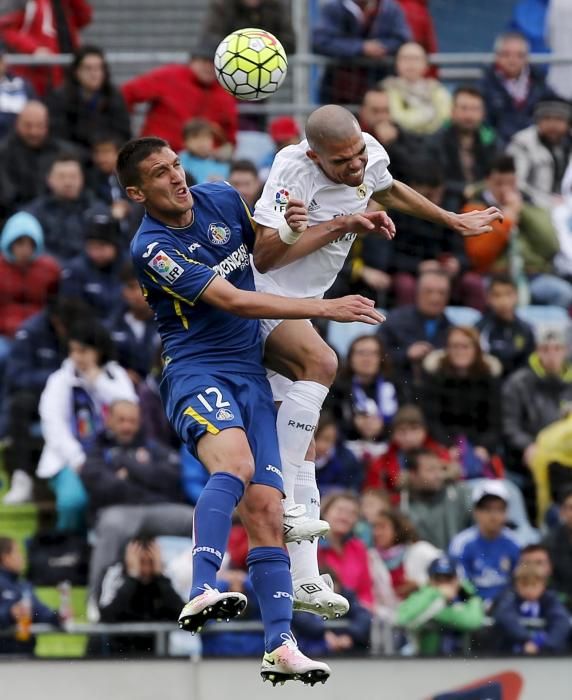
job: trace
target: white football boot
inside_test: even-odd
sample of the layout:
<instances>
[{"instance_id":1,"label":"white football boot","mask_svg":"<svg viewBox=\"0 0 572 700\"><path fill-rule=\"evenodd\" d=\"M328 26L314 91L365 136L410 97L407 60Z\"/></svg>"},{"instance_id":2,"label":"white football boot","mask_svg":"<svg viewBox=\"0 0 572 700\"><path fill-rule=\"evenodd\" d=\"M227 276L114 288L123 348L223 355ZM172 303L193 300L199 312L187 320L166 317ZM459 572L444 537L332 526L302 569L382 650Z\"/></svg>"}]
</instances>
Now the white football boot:
<instances>
[{"instance_id":1,"label":"white football boot","mask_svg":"<svg viewBox=\"0 0 572 700\"><path fill-rule=\"evenodd\" d=\"M271 652L264 654L261 667L261 675L264 681L269 680L274 686L279 683L283 684L288 680L297 680L312 686L319 682L325 683L331 673L329 666L322 662L314 661L305 656L298 648L296 641L292 635L282 634L283 644Z\"/></svg>"},{"instance_id":2,"label":"white football boot","mask_svg":"<svg viewBox=\"0 0 572 700\"><path fill-rule=\"evenodd\" d=\"M317 537L323 536L328 533L330 528L329 523L323 520L315 520L306 516L306 507L302 504L298 504L285 511L283 523L284 539L285 543L300 542L303 540L308 540L312 541Z\"/></svg>"},{"instance_id":3,"label":"white football boot","mask_svg":"<svg viewBox=\"0 0 572 700\"><path fill-rule=\"evenodd\" d=\"M312 613L321 616L324 620L331 619L337 619L347 614L350 606L348 600L344 597L334 592L332 577L328 574L324 574L317 578L311 578L298 581L293 581L294 595L293 609L297 611L303 611Z\"/></svg>"},{"instance_id":4,"label":"white football boot","mask_svg":"<svg viewBox=\"0 0 572 700\"><path fill-rule=\"evenodd\" d=\"M247 599L244 594L237 592L221 592L205 584L204 593L196 596L185 605L180 614L178 621L180 629L191 632L193 634L200 632L207 620L227 621L241 614L247 605Z\"/></svg>"}]
</instances>

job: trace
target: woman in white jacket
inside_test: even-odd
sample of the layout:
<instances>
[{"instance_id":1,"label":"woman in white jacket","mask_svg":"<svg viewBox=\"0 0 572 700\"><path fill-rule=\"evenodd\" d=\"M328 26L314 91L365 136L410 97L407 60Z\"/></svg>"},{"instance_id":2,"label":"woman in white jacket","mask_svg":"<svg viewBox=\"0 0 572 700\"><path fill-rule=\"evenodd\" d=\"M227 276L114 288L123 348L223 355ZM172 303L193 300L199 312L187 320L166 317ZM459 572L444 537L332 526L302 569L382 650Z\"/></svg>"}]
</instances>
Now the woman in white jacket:
<instances>
[{"instance_id":1,"label":"woman in white jacket","mask_svg":"<svg viewBox=\"0 0 572 700\"><path fill-rule=\"evenodd\" d=\"M115 401L123 399L137 401L133 385L126 371L113 360L114 348L106 329L87 321L71 330L68 341L68 356L60 368L50 376L40 399L39 409L42 432L45 443L36 474L41 478L48 479L56 498L57 530L80 531L84 528L87 496L79 475L85 460L85 452L103 427L108 407Z\"/></svg>"}]
</instances>

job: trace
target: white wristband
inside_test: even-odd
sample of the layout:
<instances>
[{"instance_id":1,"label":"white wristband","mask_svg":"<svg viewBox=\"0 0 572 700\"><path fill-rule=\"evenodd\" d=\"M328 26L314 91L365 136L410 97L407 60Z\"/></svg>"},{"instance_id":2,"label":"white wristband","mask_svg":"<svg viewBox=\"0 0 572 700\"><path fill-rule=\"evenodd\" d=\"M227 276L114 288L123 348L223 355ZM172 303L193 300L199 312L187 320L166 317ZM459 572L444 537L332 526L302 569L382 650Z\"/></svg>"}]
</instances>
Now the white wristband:
<instances>
[{"instance_id":1,"label":"white wristband","mask_svg":"<svg viewBox=\"0 0 572 700\"><path fill-rule=\"evenodd\" d=\"M287 245L292 245L297 242L302 235L303 232L296 232L292 230L289 226L287 222L283 222L278 229L278 234L283 243Z\"/></svg>"}]
</instances>

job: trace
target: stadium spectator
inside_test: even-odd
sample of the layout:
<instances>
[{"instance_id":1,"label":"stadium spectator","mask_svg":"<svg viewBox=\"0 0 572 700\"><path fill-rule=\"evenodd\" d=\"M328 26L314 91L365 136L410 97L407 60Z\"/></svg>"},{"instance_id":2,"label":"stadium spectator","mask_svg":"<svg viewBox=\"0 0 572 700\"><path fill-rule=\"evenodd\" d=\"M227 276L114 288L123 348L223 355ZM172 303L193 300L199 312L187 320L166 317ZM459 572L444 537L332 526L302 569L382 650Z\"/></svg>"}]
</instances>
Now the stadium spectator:
<instances>
[{"instance_id":1,"label":"stadium spectator","mask_svg":"<svg viewBox=\"0 0 572 700\"><path fill-rule=\"evenodd\" d=\"M450 297L450 283L448 275L444 271L432 270L420 274L417 285L415 304L401 307L390 312L385 323L381 325L378 332L391 358L400 391L409 399L415 396L413 381L419 379L422 360L434 349L443 348L447 331L451 325L444 313Z\"/></svg>"},{"instance_id":2,"label":"stadium spectator","mask_svg":"<svg viewBox=\"0 0 572 700\"><path fill-rule=\"evenodd\" d=\"M156 541L152 539L132 539L125 548L124 560L107 571L100 603L101 618L104 623L156 622L169 621L176 618L183 602L164 573L164 569L160 550ZM106 642L106 654L115 655L122 657L151 655L156 653L154 635L131 635L125 636L113 635Z\"/></svg>"},{"instance_id":3,"label":"stadium spectator","mask_svg":"<svg viewBox=\"0 0 572 700\"><path fill-rule=\"evenodd\" d=\"M534 303L559 305L568 308L572 303L572 285L554 274L553 261L559 250L558 238L548 210L532 203L519 190L514 159L508 155L501 155L493 161L483 189L475 192L474 198L466 205L465 210L484 209L492 205L502 210L504 217L502 222L497 221L492 224L492 232L481 239L465 239L465 247L473 268L483 274L494 272L509 272L514 275L520 297L527 301L531 296Z\"/></svg>"},{"instance_id":4,"label":"stadium spectator","mask_svg":"<svg viewBox=\"0 0 572 700\"><path fill-rule=\"evenodd\" d=\"M372 618L372 612L359 602L355 593L348 588L341 585L334 572L324 574L331 577L333 590L347 599L350 605L349 611L344 617L344 629L326 629L323 620L318 616L305 613L295 614L293 620L293 629L300 647L304 653L312 655L346 655L367 653L370 643L370 634Z\"/></svg>"},{"instance_id":5,"label":"stadium spectator","mask_svg":"<svg viewBox=\"0 0 572 700\"><path fill-rule=\"evenodd\" d=\"M412 521L420 537L441 550L446 551L453 538L462 530L470 525L472 512L470 494L465 485L461 483L448 483L447 472L438 456L432 451L421 449L408 454L408 483L402 494L401 509Z\"/></svg>"},{"instance_id":6,"label":"stadium spectator","mask_svg":"<svg viewBox=\"0 0 572 700\"><path fill-rule=\"evenodd\" d=\"M480 343L483 351L497 358L502 364L503 378L526 365L529 357L535 348L534 332L531 326L517 317L516 310L518 299L517 284L507 275L498 274L490 278L487 293L487 310L476 326L480 335Z\"/></svg>"},{"instance_id":7,"label":"stadium spectator","mask_svg":"<svg viewBox=\"0 0 572 700\"><path fill-rule=\"evenodd\" d=\"M572 5L566 0L550 0L547 13L545 29L547 42L553 55L565 55L569 47L568 41L572 31ZM572 82L569 67L566 63L555 62L550 65L548 73L547 84L561 97L568 100L572 100Z\"/></svg>"},{"instance_id":8,"label":"stadium spectator","mask_svg":"<svg viewBox=\"0 0 572 700\"><path fill-rule=\"evenodd\" d=\"M120 240L121 234L118 224L107 214L94 215L86 224L83 250L78 256L71 259L63 268L60 289L62 297L81 299L89 306L93 314L101 323L109 320L121 304L121 284L119 275L123 262L120 250Z\"/></svg>"},{"instance_id":9,"label":"stadium spectator","mask_svg":"<svg viewBox=\"0 0 572 700\"><path fill-rule=\"evenodd\" d=\"M539 570L541 574L545 577L550 587L553 571L553 567L549 550L545 544L537 543L528 545L521 550L519 561L519 565L522 564L534 567Z\"/></svg>"},{"instance_id":10,"label":"stadium spectator","mask_svg":"<svg viewBox=\"0 0 572 700\"><path fill-rule=\"evenodd\" d=\"M405 14L406 19L412 34L413 40L422 46L427 54L434 53L438 51L437 37L428 4L428 0L398 0L399 3Z\"/></svg>"},{"instance_id":11,"label":"stadium spectator","mask_svg":"<svg viewBox=\"0 0 572 700\"><path fill-rule=\"evenodd\" d=\"M429 565L440 553L438 549L430 543L420 540L413 526L406 517L397 511L390 510L379 514L373 526L373 547L369 550L371 572L374 583L375 605L376 618L395 623L395 613L399 602L427 583L427 572Z\"/></svg>"},{"instance_id":12,"label":"stadium spectator","mask_svg":"<svg viewBox=\"0 0 572 700\"><path fill-rule=\"evenodd\" d=\"M484 623L484 607L482 599L476 594L473 585L465 579L458 577L454 564L446 555L435 559L430 565L428 571L429 579L428 584L419 590L412 592L408 598L400 604L396 614L398 624L415 633L418 651L420 655L465 655L464 635L479 630Z\"/></svg>"},{"instance_id":13,"label":"stadium spectator","mask_svg":"<svg viewBox=\"0 0 572 700\"><path fill-rule=\"evenodd\" d=\"M359 103L366 89L388 74L391 60L401 45L411 39L411 33L403 11L396 0L384 0L383 4L368 0L330 0L321 6L319 18L313 32L313 48L316 53L347 62L346 66L336 65L325 70L320 89L320 103L353 104ZM357 67L347 65L357 58L371 59L371 67Z\"/></svg>"},{"instance_id":14,"label":"stadium spectator","mask_svg":"<svg viewBox=\"0 0 572 700\"><path fill-rule=\"evenodd\" d=\"M373 546L373 527L377 519L379 514L391 509L391 503L388 494L385 490L377 488L365 488L360 496L360 510L359 519L354 529L356 535L368 548Z\"/></svg>"},{"instance_id":15,"label":"stadium spectator","mask_svg":"<svg viewBox=\"0 0 572 700\"><path fill-rule=\"evenodd\" d=\"M382 84L388 94L391 117L404 130L419 134L432 134L439 130L449 118L451 113L451 96L448 90L435 78L426 77L428 66L427 55L423 47L414 42L406 42L398 49L396 57L396 76L386 78Z\"/></svg>"},{"instance_id":16,"label":"stadium spectator","mask_svg":"<svg viewBox=\"0 0 572 700\"><path fill-rule=\"evenodd\" d=\"M438 224L395 211L390 212L397 229L402 234L390 243L389 262L385 268L392 273L392 292L397 305L413 304L415 300L417 276L421 272L431 269L441 271L449 277L451 285L451 295L454 302L482 310L485 304L485 296L483 280L479 275L469 269L463 239L456 233ZM410 161L406 178L408 185L438 206L443 205L443 198L445 190L442 170L430 160L424 161Z\"/></svg>"},{"instance_id":17,"label":"stadium spectator","mask_svg":"<svg viewBox=\"0 0 572 700\"><path fill-rule=\"evenodd\" d=\"M131 135L130 117L120 91L112 85L109 67L101 48L86 44L76 51L69 67L63 85L48 94L46 98L46 102L50 115L50 129L55 137L69 140L88 151L91 146L93 134L104 131L113 134L122 141L128 140Z\"/></svg>"},{"instance_id":18,"label":"stadium spectator","mask_svg":"<svg viewBox=\"0 0 572 700\"><path fill-rule=\"evenodd\" d=\"M184 503L181 481L181 467L178 455L173 451L146 437L143 432L139 407L131 399L111 402L105 422L105 430L99 432L91 446L87 449L81 477L89 498L91 519L95 526L95 542L90 567L90 592L98 600L102 579L107 568L120 559L123 548L130 539L145 534L154 536L163 535L189 536L192 531L192 508Z\"/></svg>"},{"instance_id":19,"label":"stadium spectator","mask_svg":"<svg viewBox=\"0 0 572 700\"><path fill-rule=\"evenodd\" d=\"M113 310L107 326L116 350L119 364L127 370L139 394L140 385L150 374L154 369L157 354L160 349L160 340L158 334L153 312L144 297L132 266L127 262L122 267L119 274L121 289L122 304L118 304Z\"/></svg>"},{"instance_id":20,"label":"stadium spectator","mask_svg":"<svg viewBox=\"0 0 572 700\"><path fill-rule=\"evenodd\" d=\"M368 462L364 486L368 488L382 488L389 492L393 505L399 505L400 496L399 492L401 488L407 484L408 466L408 455L419 450L424 450L432 452L442 461L443 467L448 466L448 478L455 479L458 475L458 465L453 461L447 448L436 441L429 434L426 421L420 409L413 405L403 405L397 412L392 422L391 438L386 452L378 457Z\"/></svg>"},{"instance_id":21,"label":"stadium spectator","mask_svg":"<svg viewBox=\"0 0 572 700\"><path fill-rule=\"evenodd\" d=\"M460 86L454 92L450 123L432 138L432 146L437 160L441 163L445 179L445 206L453 211L460 211L462 206L474 191L475 186L483 181L495 156L499 150L499 145L493 129L484 125L485 105L481 92L473 86Z\"/></svg>"},{"instance_id":22,"label":"stadium spectator","mask_svg":"<svg viewBox=\"0 0 572 700\"><path fill-rule=\"evenodd\" d=\"M279 0L210 0L202 32L202 36L211 36L216 39L217 43L229 34L236 30L249 27L260 27L276 36L288 54L295 50L295 33L292 25L290 3Z\"/></svg>"},{"instance_id":23,"label":"stadium spectator","mask_svg":"<svg viewBox=\"0 0 572 700\"><path fill-rule=\"evenodd\" d=\"M523 562L518 565L514 572L514 581L510 589L497 600L493 609L495 646L499 652L529 655L545 655L566 652L570 627L569 614L555 592L547 589L547 577L542 571L532 565ZM534 626L534 622L542 623L542 627Z\"/></svg>"},{"instance_id":24,"label":"stadium spectator","mask_svg":"<svg viewBox=\"0 0 572 700\"><path fill-rule=\"evenodd\" d=\"M338 419L341 432L347 441L355 441L364 443L363 449L367 452L374 447L368 443L376 443L383 439L398 408L398 400L396 388L392 381L392 371L387 351L382 342L377 336L367 335L356 338L350 345L345 366L332 389L331 407Z\"/></svg>"},{"instance_id":25,"label":"stadium spectator","mask_svg":"<svg viewBox=\"0 0 572 700\"><path fill-rule=\"evenodd\" d=\"M231 163L228 179L229 183L239 192L252 211L261 193L262 187L262 183L259 178L258 171L255 165L250 160L238 160Z\"/></svg>"},{"instance_id":26,"label":"stadium spectator","mask_svg":"<svg viewBox=\"0 0 572 700\"><path fill-rule=\"evenodd\" d=\"M85 237L91 215L109 213L106 205L98 200L84 185L84 176L80 159L72 153L61 153L54 158L47 174L46 182L49 192L36 198L27 205L27 210L39 220L44 232L46 250L64 264L82 252L85 244Z\"/></svg>"},{"instance_id":27,"label":"stadium spectator","mask_svg":"<svg viewBox=\"0 0 572 700\"><path fill-rule=\"evenodd\" d=\"M120 185L115 172L119 150L121 143L115 134L102 132L93 135L91 145L91 162L87 174L86 181L88 189L93 192L96 198L106 204L110 209L112 217L119 222L121 230L125 243L122 247L127 248L133 233L142 215L142 211L127 198L123 189Z\"/></svg>"},{"instance_id":28,"label":"stadium spectator","mask_svg":"<svg viewBox=\"0 0 572 700\"><path fill-rule=\"evenodd\" d=\"M29 318L42 310L50 297L57 292L60 275L60 267L54 259L44 254L43 232L38 220L24 211L10 217L4 226L0 239L0 374L3 385L4 367L14 336L19 327Z\"/></svg>"},{"instance_id":29,"label":"stadium spectator","mask_svg":"<svg viewBox=\"0 0 572 700\"><path fill-rule=\"evenodd\" d=\"M572 115L572 107L565 101L555 99L539 102L534 111L534 124L514 134L506 151L514 157L519 187L535 206L550 208L561 201L561 191L564 174L571 162L572 146L572 139L570 131L570 123Z\"/></svg>"},{"instance_id":30,"label":"stadium spectator","mask_svg":"<svg viewBox=\"0 0 572 700\"><path fill-rule=\"evenodd\" d=\"M183 137L185 148L179 154L183 168L193 184L201 184L207 182L219 180L227 180L229 175L229 164L215 159L215 130L211 122L204 119L196 118L186 123L183 129Z\"/></svg>"},{"instance_id":31,"label":"stadium spectator","mask_svg":"<svg viewBox=\"0 0 572 700\"><path fill-rule=\"evenodd\" d=\"M217 83L213 61L217 42L211 38L205 38L194 50L188 65L170 65L159 67L125 82L122 87L123 96L130 111L136 104L149 103L149 107L140 136L154 135L165 139L176 152L180 151L184 148L183 137L183 125L192 118L199 117L206 119L213 123L217 134L217 146L222 146L226 144L235 145L238 120L236 100Z\"/></svg>"},{"instance_id":32,"label":"stadium spectator","mask_svg":"<svg viewBox=\"0 0 572 700\"><path fill-rule=\"evenodd\" d=\"M544 543L549 553L552 566L551 585L561 596L568 609L572 611L572 489L568 488L559 498L559 525L551 530L545 538Z\"/></svg>"},{"instance_id":33,"label":"stadium spectator","mask_svg":"<svg viewBox=\"0 0 572 700\"><path fill-rule=\"evenodd\" d=\"M505 382L502 389L502 427L509 469L525 476L530 467L536 450L536 437L542 429L561 418L563 409L572 401L572 369L567 360L567 344L562 330L548 327L540 332L536 345L536 350L530 357L528 365L514 372Z\"/></svg>"},{"instance_id":34,"label":"stadium spectator","mask_svg":"<svg viewBox=\"0 0 572 700\"><path fill-rule=\"evenodd\" d=\"M47 57L54 54L70 54L79 46L79 31L89 24L92 18L92 9L87 0L23 0L19 2L7 3L0 17L0 36L12 52ZM27 77L34 86L37 93L42 96L51 88L58 86L63 78L63 69L59 66L55 65L50 67L24 66L18 68L18 74Z\"/></svg>"},{"instance_id":35,"label":"stadium spectator","mask_svg":"<svg viewBox=\"0 0 572 700\"><path fill-rule=\"evenodd\" d=\"M337 421L334 416L326 411L322 411L314 436L315 442L315 449L316 481L321 494L325 495L329 492L340 488L357 492L361 490L363 478L363 465L347 447L342 443Z\"/></svg>"},{"instance_id":36,"label":"stadium spectator","mask_svg":"<svg viewBox=\"0 0 572 700\"><path fill-rule=\"evenodd\" d=\"M448 447L457 447L460 453L461 467L464 478L472 478L497 475L494 466L494 457L499 450L501 429L500 416L500 386L499 379L502 369L499 361L481 351L478 331L472 327L458 326L448 330L445 348L431 353L423 360L423 377L420 390L421 403L428 422L430 433L436 440Z\"/></svg>"},{"instance_id":37,"label":"stadium spectator","mask_svg":"<svg viewBox=\"0 0 572 700\"><path fill-rule=\"evenodd\" d=\"M68 356L60 368L49 377L40 399L39 409L42 433L45 443L37 468L37 476L47 480L56 497L57 529L63 531L82 531L85 525L85 512L87 504L87 495L79 474L86 460L86 451L94 442L110 405L118 399L136 400L133 386L125 370L113 361L113 348L110 337L105 330L86 318L83 323L71 328L68 335Z\"/></svg>"},{"instance_id":38,"label":"stadium spectator","mask_svg":"<svg viewBox=\"0 0 572 700\"><path fill-rule=\"evenodd\" d=\"M36 639L29 630L29 625L40 623L59 626L61 621L58 612L50 609L39 601L33 590L32 585L23 578L25 567L25 560L19 544L12 538L0 536L0 630L16 628L16 635L0 636L0 655L33 656L36 643Z\"/></svg>"},{"instance_id":39,"label":"stadium spectator","mask_svg":"<svg viewBox=\"0 0 572 700\"><path fill-rule=\"evenodd\" d=\"M391 117L388 92L383 88L378 86L369 89L365 92L362 99L358 117L362 131L369 133L377 139L385 147L390 159L392 173L395 179L405 180L409 171L409 164L412 152L416 154L416 158L422 159L429 156L429 141L428 137L403 130Z\"/></svg>"},{"instance_id":40,"label":"stadium spectator","mask_svg":"<svg viewBox=\"0 0 572 700\"><path fill-rule=\"evenodd\" d=\"M38 408L41 393L49 376L59 368L66 354L67 346L67 335L71 326L85 317L89 310L77 301L62 300L51 296L45 309L29 319L17 330L7 363L6 372L6 386L3 398L3 431L9 439L5 454L5 464L12 473L11 487L4 499L5 504L18 504L32 500L33 478L42 444L36 434L39 421Z\"/></svg>"},{"instance_id":41,"label":"stadium spectator","mask_svg":"<svg viewBox=\"0 0 572 700\"><path fill-rule=\"evenodd\" d=\"M359 511L359 500L352 492L340 491L325 498L322 504L322 518L330 523L330 531L320 543L318 558L321 570L328 569L332 570L339 580L342 587L349 589L356 595L360 603L371 611L374 601L373 586L366 547L358 538L353 535L353 531L358 521Z\"/></svg>"},{"instance_id":42,"label":"stadium spectator","mask_svg":"<svg viewBox=\"0 0 572 700\"><path fill-rule=\"evenodd\" d=\"M268 126L267 131L274 144L274 150L270 152L261 160L260 167L260 176L261 180L266 180L275 157L278 152L287 146L298 144L301 139L301 135L299 127L295 119L289 116L281 116L273 119Z\"/></svg>"},{"instance_id":43,"label":"stadium spectator","mask_svg":"<svg viewBox=\"0 0 572 700\"><path fill-rule=\"evenodd\" d=\"M12 213L43 193L46 187L46 177L53 160L66 145L49 135L49 117L47 109L43 104L35 100L29 100L17 116L13 130L0 145L0 201L2 208Z\"/></svg>"},{"instance_id":44,"label":"stadium spectator","mask_svg":"<svg viewBox=\"0 0 572 700\"><path fill-rule=\"evenodd\" d=\"M4 139L12 129L15 123L17 116L21 111L27 102L35 97L35 92L30 82L8 70L5 57L7 50L6 46L0 39L0 139Z\"/></svg>"},{"instance_id":45,"label":"stadium spectator","mask_svg":"<svg viewBox=\"0 0 572 700\"><path fill-rule=\"evenodd\" d=\"M487 111L487 123L494 128L499 138L504 144L508 143L515 133L527 128L532 124L534 111L538 102L552 94L546 84L542 71L529 64L529 47L526 38L517 32L507 32L498 36L495 42L495 64L486 70L480 87L482 91Z\"/></svg>"},{"instance_id":46,"label":"stadium spectator","mask_svg":"<svg viewBox=\"0 0 572 700\"><path fill-rule=\"evenodd\" d=\"M506 520L508 501L508 493L503 483L497 480L487 480L474 490L473 497L475 525L457 534L450 544L449 553L457 564L462 576L470 581L484 600L490 603L509 587L511 580L511 575L520 557L520 548L511 530L506 527Z\"/></svg>"}]
</instances>

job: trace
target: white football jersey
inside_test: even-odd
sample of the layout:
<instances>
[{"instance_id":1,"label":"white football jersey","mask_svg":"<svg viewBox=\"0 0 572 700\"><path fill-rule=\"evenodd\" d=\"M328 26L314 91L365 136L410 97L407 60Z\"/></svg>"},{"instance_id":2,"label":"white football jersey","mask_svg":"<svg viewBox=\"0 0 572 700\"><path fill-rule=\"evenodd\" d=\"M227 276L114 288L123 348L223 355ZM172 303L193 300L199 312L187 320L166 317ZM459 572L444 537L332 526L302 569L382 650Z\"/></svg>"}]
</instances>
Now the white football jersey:
<instances>
[{"instance_id":1,"label":"white football jersey","mask_svg":"<svg viewBox=\"0 0 572 700\"><path fill-rule=\"evenodd\" d=\"M383 146L371 135L363 133L369 157L363 183L357 187L333 183L305 153L310 148L306 139L296 145L286 147L277 154L261 196L255 206L254 219L260 225L277 229L284 221L284 214L289 197L300 199L307 205L310 226L344 215L350 215L365 212L369 200L374 192L387 189L392 185L393 179L388 170L389 158ZM257 290L296 298L321 297L330 288L343 264L356 237L356 233L348 233L305 257L276 270L261 274L254 269L255 281Z\"/></svg>"}]
</instances>

